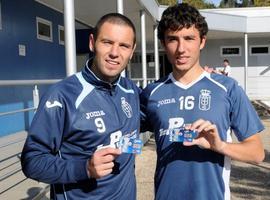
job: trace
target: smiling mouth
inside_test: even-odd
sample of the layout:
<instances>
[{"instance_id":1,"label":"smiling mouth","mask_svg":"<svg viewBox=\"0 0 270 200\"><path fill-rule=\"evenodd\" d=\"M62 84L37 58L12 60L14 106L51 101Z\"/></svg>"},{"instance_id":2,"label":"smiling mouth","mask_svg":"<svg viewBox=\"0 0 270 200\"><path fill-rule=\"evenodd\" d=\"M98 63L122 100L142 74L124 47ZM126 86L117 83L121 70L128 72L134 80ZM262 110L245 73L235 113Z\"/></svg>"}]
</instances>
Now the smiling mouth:
<instances>
[{"instance_id":1,"label":"smiling mouth","mask_svg":"<svg viewBox=\"0 0 270 200\"><path fill-rule=\"evenodd\" d=\"M119 65L120 63L116 61L112 60L105 60L108 64L113 65Z\"/></svg>"},{"instance_id":2,"label":"smiling mouth","mask_svg":"<svg viewBox=\"0 0 270 200\"><path fill-rule=\"evenodd\" d=\"M188 57L178 57L177 59L176 57L176 62L179 64L183 64L187 63L188 59Z\"/></svg>"}]
</instances>

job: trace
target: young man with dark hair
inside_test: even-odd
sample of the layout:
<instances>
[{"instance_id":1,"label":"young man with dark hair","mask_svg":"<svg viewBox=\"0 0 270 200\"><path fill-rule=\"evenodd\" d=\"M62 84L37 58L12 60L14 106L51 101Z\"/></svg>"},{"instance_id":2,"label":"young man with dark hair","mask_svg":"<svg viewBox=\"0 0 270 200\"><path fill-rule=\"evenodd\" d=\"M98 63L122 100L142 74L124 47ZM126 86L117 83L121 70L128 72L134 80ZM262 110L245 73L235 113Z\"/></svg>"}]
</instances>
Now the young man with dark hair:
<instances>
[{"instance_id":1,"label":"young man with dark hair","mask_svg":"<svg viewBox=\"0 0 270 200\"><path fill-rule=\"evenodd\" d=\"M200 52L205 45L208 26L203 16L193 7L185 3L169 7L164 12L158 27L158 35L173 69L172 73L156 82L147 86L141 94L142 130L150 130L154 132L156 142L157 162L155 177L155 200L174 200L178 199L197 200L215 200L230 199L229 179L230 173L230 159L246 162L255 163L261 162L264 157L264 150L258 132L264 129L261 122L245 93L236 81L228 77L221 75L204 71L199 62ZM240 142L232 143L231 128Z\"/></svg>"},{"instance_id":2,"label":"young man with dark hair","mask_svg":"<svg viewBox=\"0 0 270 200\"><path fill-rule=\"evenodd\" d=\"M102 17L95 28L95 34L90 36L89 48L94 52L94 57L88 60L84 69L80 72L54 85L42 98L32 123L22 154L22 168L24 173L28 177L51 185L51 199L76 200L85 199L98 200L111 199L119 200L136 199L136 185L134 167L134 155L120 152L119 145L121 137L136 137L139 132L139 92L135 84L126 78L121 77L120 73L124 70L132 56L135 49L136 35L134 26L128 18L120 14L111 13Z\"/></svg>"}]
</instances>

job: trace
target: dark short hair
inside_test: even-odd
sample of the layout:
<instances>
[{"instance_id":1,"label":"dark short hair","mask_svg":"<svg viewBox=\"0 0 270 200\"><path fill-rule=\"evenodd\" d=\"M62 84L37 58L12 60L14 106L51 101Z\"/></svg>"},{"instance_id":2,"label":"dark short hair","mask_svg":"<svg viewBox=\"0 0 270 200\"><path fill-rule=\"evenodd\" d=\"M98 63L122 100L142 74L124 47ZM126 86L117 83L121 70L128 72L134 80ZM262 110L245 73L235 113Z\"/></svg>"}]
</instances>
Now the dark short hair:
<instances>
[{"instance_id":1,"label":"dark short hair","mask_svg":"<svg viewBox=\"0 0 270 200\"><path fill-rule=\"evenodd\" d=\"M158 38L162 41L164 41L164 36L166 31L169 30L175 31L180 30L183 28L189 28L193 25L195 25L195 28L198 29L201 38L206 35L208 31L208 27L207 23L205 19L199 12L196 8L186 3L183 3L168 7L163 13L160 21L158 27Z\"/></svg>"},{"instance_id":2,"label":"dark short hair","mask_svg":"<svg viewBox=\"0 0 270 200\"><path fill-rule=\"evenodd\" d=\"M125 25L131 28L132 28L134 34L133 47L136 43L136 30L134 25L130 19L123 15L118 13L108 13L100 18L97 23L95 27L93 33L95 41L96 40L98 36L101 26L106 22L113 23L111 24Z\"/></svg>"},{"instance_id":3,"label":"dark short hair","mask_svg":"<svg viewBox=\"0 0 270 200\"><path fill-rule=\"evenodd\" d=\"M228 59L224 59L223 62L225 62L229 63L229 60Z\"/></svg>"}]
</instances>

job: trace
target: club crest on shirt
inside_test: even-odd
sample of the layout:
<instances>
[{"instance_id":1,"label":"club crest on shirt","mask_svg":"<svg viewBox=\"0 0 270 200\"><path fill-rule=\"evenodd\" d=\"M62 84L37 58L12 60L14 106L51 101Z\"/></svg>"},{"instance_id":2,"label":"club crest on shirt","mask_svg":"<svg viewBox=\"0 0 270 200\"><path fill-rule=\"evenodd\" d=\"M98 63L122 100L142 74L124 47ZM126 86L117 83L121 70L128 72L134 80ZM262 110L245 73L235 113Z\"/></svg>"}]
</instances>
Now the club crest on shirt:
<instances>
[{"instance_id":1,"label":"club crest on shirt","mask_svg":"<svg viewBox=\"0 0 270 200\"><path fill-rule=\"evenodd\" d=\"M129 103L128 103L124 97L121 97L121 107L123 111L129 119L130 118L132 117L132 112L133 114L132 108Z\"/></svg>"},{"instance_id":2,"label":"club crest on shirt","mask_svg":"<svg viewBox=\"0 0 270 200\"><path fill-rule=\"evenodd\" d=\"M206 89L202 89L200 92L199 101L199 109L203 111L206 111L210 109L211 107L211 91Z\"/></svg>"}]
</instances>

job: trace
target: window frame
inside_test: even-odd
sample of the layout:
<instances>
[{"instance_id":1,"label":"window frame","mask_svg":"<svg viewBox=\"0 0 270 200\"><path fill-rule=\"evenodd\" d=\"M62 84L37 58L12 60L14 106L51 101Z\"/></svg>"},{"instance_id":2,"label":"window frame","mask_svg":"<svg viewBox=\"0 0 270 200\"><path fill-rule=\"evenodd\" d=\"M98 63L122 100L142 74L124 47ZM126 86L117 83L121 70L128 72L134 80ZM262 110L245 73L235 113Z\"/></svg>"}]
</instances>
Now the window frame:
<instances>
[{"instance_id":1,"label":"window frame","mask_svg":"<svg viewBox=\"0 0 270 200\"><path fill-rule=\"evenodd\" d=\"M223 57L240 57L241 55L242 50L241 46L237 45L234 45L230 46L221 46L220 49L220 56ZM239 54L225 54L223 53L223 49L225 49L226 48L238 48L239 50Z\"/></svg>"},{"instance_id":2,"label":"window frame","mask_svg":"<svg viewBox=\"0 0 270 200\"><path fill-rule=\"evenodd\" d=\"M36 23L37 39L38 39L50 42L53 42L53 30L51 29L53 29L52 25L53 26L51 21L44 19L40 17L36 17ZM39 23L42 23L49 26L50 28L50 37L44 35L40 35L39 32Z\"/></svg>"},{"instance_id":3,"label":"window frame","mask_svg":"<svg viewBox=\"0 0 270 200\"><path fill-rule=\"evenodd\" d=\"M270 46L268 45L250 45L249 48L249 55L252 56L265 55L269 55L270 53ZM255 47L267 47L268 49L268 53L252 53L252 48L254 48Z\"/></svg>"},{"instance_id":4,"label":"window frame","mask_svg":"<svg viewBox=\"0 0 270 200\"><path fill-rule=\"evenodd\" d=\"M58 40L60 45L65 45L65 40L61 40L61 36L60 38L61 34L60 34L62 30L65 35L64 28L64 26L60 25L58 25Z\"/></svg>"}]
</instances>

